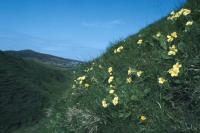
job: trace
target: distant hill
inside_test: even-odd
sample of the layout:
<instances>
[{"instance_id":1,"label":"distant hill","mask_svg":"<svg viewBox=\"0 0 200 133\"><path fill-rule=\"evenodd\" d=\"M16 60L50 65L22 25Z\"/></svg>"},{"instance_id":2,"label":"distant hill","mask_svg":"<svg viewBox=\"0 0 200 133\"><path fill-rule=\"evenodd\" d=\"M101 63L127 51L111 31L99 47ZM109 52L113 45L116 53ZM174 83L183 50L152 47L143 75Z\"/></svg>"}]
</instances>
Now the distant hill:
<instances>
[{"instance_id":1,"label":"distant hill","mask_svg":"<svg viewBox=\"0 0 200 133\"><path fill-rule=\"evenodd\" d=\"M8 52L4 52L0 51L0 133L7 133L17 128L21 127L25 125L31 124L36 122L43 117L44 108L48 106L59 97L66 91L70 83L71 75L71 70L54 69L45 65L29 60L25 60L20 57L13 54L8 54ZM37 56L38 58L42 56L42 54L38 54L33 52L24 51L18 53L28 53L23 56L30 54L30 58L32 52L33 56ZM53 56L47 56L43 60L47 59Z\"/></svg>"},{"instance_id":2,"label":"distant hill","mask_svg":"<svg viewBox=\"0 0 200 133\"><path fill-rule=\"evenodd\" d=\"M69 59L67 59L51 55L42 53L36 52L32 50L22 50L20 51L4 51L7 53L12 55L16 55L22 57L23 59L30 60L38 61L38 62L54 66L60 68L73 68L79 64L83 62L75 60Z\"/></svg>"}]
</instances>

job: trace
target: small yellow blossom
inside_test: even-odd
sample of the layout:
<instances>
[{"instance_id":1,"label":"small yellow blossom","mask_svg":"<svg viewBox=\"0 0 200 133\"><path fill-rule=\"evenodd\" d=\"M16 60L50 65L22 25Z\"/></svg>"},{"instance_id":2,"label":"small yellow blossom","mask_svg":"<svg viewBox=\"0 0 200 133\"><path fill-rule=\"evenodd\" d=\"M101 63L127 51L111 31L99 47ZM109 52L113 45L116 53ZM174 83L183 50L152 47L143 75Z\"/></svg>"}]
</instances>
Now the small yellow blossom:
<instances>
[{"instance_id":1,"label":"small yellow blossom","mask_svg":"<svg viewBox=\"0 0 200 133\"><path fill-rule=\"evenodd\" d=\"M130 77L127 78L127 83L132 83L132 78Z\"/></svg>"},{"instance_id":2,"label":"small yellow blossom","mask_svg":"<svg viewBox=\"0 0 200 133\"><path fill-rule=\"evenodd\" d=\"M110 67L108 68L108 72L111 76L112 75L113 69L114 68Z\"/></svg>"},{"instance_id":3,"label":"small yellow blossom","mask_svg":"<svg viewBox=\"0 0 200 133\"><path fill-rule=\"evenodd\" d=\"M177 63L175 64L174 64L172 68L168 70L168 72L171 76L172 77L177 77L180 71L180 68L183 66L181 64Z\"/></svg>"},{"instance_id":4,"label":"small yellow blossom","mask_svg":"<svg viewBox=\"0 0 200 133\"><path fill-rule=\"evenodd\" d=\"M140 122L143 123L145 122L147 118L145 117L147 116L141 115L140 118Z\"/></svg>"},{"instance_id":5,"label":"small yellow blossom","mask_svg":"<svg viewBox=\"0 0 200 133\"><path fill-rule=\"evenodd\" d=\"M175 45L171 45L173 46L169 47L169 50L168 55L176 55L177 51L178 51Z\"/></svg>"},{"instance_id":6,"label":"small yellow blossom","mask_svg":"<svg viewBox=\"0 0 200 133\"><path fill-rule=\"evenodd\" d=\"M82 76L77 78L78 81L82 81L86 79L86 76Z\"/></svg>"},{"instance_id":7,"label":"small yellow blossom","mask_svg":"<svg viewBox=\"0 0 200 133\"><path fill-rule=\"evenodd\" d=\"M183 11L183 15L186 16L190 14L191 12L191 10L187 9L182 9Z\"/></svg>"},{"instance_id":8,"label":"small yellow blossom","mask_svg":"<svg viewBox=\"0 0 200 133\"><path fill-rule=\"evenodd\" d=\"M175 20L181 16L183 14L181 12L183 11L179 12L181 11L175 13L173 10L170 14L172 16L170 16L166 19L171 20Z\"/></svg>"},{"instance_id":9,"label":"small yellow blossom","mask_svg":"<svg viewBox=\"0 0 200 133\"><path fill-rule=\"evenodd\" d=\"M190 14L191 12L191 10L183 8L177 12L172 11L170 14L170 16L166 19L171 20L175 20L181 16L182 15L186 16Z\"/></svg>"},{"instance_id":10,"label":"small yellow blossom","mask_svg":"<svg viewBox=\"0 0 200 133\"><path fill-rule=\"evenodd\" d=\"M92 71L93 69L93 67L92 67L88 70Z\"/></svg>"},{"instance_id":11,"label":"small yellow blossom","mask_svg":"<svg viewBox=\"0 0 200 133\"><path fill-rule=\"evenodd\" d=\"M109 92L109 94L113 94L115 90L111 89Z\"/></svg>"},{"instance_id":12,"label":"small yellow blossom","mask_svg":"<svg viewBox=\"0 0 200 133\"><path fill-rule=\"evenodd\" d=\"M179 72L179 69L170 69L168 72L170 73L172 77L177 77Z\"/></svg>"},{"instance_id":13,"label":"small yellow blossom","mask_svg":"<svg viewBox=\"0 0 200 133\"><path fill-rule=\"evenodd\" d=\"M173 68L178 69L182 67L182 65L177 62L177 63L173 65Z\"/></svg>"},{"instance_id":14,"label":"small yellow blossom","mask_svg":"<svg viewBox=\"0 0 200 133\"><path fill-rule=\"evenodd\" d=\"M119 53L123 50L123 46L121 46L117 48L117 52Z\"/></svg>"},{"instance_id":15,"label":"small yellow blossom","mask_svg":"<svg viewBox=\"0 0 200 133\"><path fill-rule=\"evenodd\" d=\"M79 82L80 86L83 82L83 80L80 80Z\"/></svg>"},{"instance_id":16,"label":"small yellow blossom","mask_svg":"<svg viewBox=\"0 0 200 133\"><path fill-rule=\"evenodd\" d=\"M112 81L113 81L114 77L115 76L110 76L108 80L109 85Z\"/></svg>"},{"instance_id":17,"label":"small yellow blossom","mask_svg":"<svg viewBox=\"0 0 200 133\"><path fill-rule=\"evenodd\" d=\"M103 68L102 65L97 66L101 69Z\"/></svg>"},{"instance_id":18,"label":"small yellow blossom","mask_svg":"<svg viewBox=\"0 0 200 133\"><path fill-rule=\"evenodd\" d=\"M159 31L156 35L156 37L160 37L161 35L161 33Z\"/></svg>"},{"instance_id":19,"label":"small yellow blossom","mask_svg":"<svg viewBox=\"0 0 200 133\"><path fill-rule=\"evenodd\" d=\"M164 84L166 81L167 80L162 77L159 77L158 80L159 84Z\"/></svg>"},{"instance_id":20,"label":"small yellow blossom","mask_svg":"<svg viewBox=\"0 0 200 133\"><path fill-rule=\"evenodd\" d=\"M128 75L130 75L134 73L134 71L130 66L128 70Z\"/></svg>"},{"instance_id":21,"label":"small yellow blossom","mask_svg":"<svg viewBox=\"0 0 200 133\"><path fill-rule=\"evenodd\" d=\"M123 46L119 46L116 50L115 48L114 51L115 55L117 53L123 52L121 51L125 48Z\"/></svg>"},{"instance_id":22,"label":"small yellow blossom","mask_svg":"<svg viewBox=\"0 0 200 133\"><path fill-rule=\"evenodd\" d=\"M178 33L174 32L172 34L171 32L171 36L174 38L177 38L177 34Z\"/></svg>"},{"instance_id":23,"label":"small yellow blossom","mask_svg":"<svg viewBox=\"0 0 200 133\"><path fill-rule=\"evenodd\" d=\"M174 40L172 36L168 35L167 36L167 42L172 42Z\"/></svg>"},{"instance_id":24,"label":"small yellow blossom","mask_svg":"<svg viewBox=\"0 0 200 133\"><path fill-rule=\"evenodd\" d=\"M113 105L116 106L118 104L119 100L118 96L115 96L113 100L112 101Z\"/></svg>"},{"instance_id":25,"label":"small yellow blossom","mask_svg":"<svg viewBox=\"0 0 200 133\"><path fill-rule=\"evenodd\" d=\"M137 73L136 73L139 78L142 74L143 72L143 71L137 71Z\"/></svg>"},{"instance_id":26,"label":"small yellow blossom","mask_svg":"<svg viewBox=\"0 0 200 133\"><path fill-rule=\"evenodd\" d=\"M175 32L171 33L171 35L167 35L167 42L172 42L176 37L177 39L177 34L178 33Z\"/></svg>"},{"instance_id":27,"label":"small yellow blossom","mask_svg":"<svg viewBox=\"0 0 200 133\"><path fill-rule=\"evenodd\" d=\"M137 42L137 44L142 44L143 42L142 38L141 40L140 38Z\"/></svg>"},{"instance_id":28,"label":"small yellow blossom","mask_svg":"<svg viewBox=\"0 0 200 133\"><path fill-rule=\"evenodd\" d=\"M105 99L103 100L102 101L102 107L107 108L109 104L107 103Z\"/></svg>"},{"instance_id":29,"label":"small yellow blossom","mask_svg":"<svg viewBox=\"0 0 200 133\"><path fill-rule=\"evenodd\" d=\"M110 85L110 88L114 88L114 86L112 85Z\"/></svg>"},{"instance_id":30,"label":"small yellow blossom","mask_svg":"<svg viewBox=\"0 0 200 133\"><path fill-rule=\"evenodd\" d=\"M73 89L76 88L76 85L73 84L72 87Z\"/></svg>"},{"instance_id":31,"label":"small yellow blossom","mask_svg":"<svg viewBox=\"0 0 200 133\"><path fill-rule=\"evenodd\" d=\"M85 88L88 88L89 86L90 85L86 83L85 86Z\"/></svg>"},{"instance_id":32,"label":"small yellow blossom","mask_svg":"<svg viewBox=\"0 0 200 133\"><path fill-rule=\"evenodd\" d=\"M186 24L186 26L190 26L193 25L193 21L187 21Z\"/></svg>"}]
</instances>

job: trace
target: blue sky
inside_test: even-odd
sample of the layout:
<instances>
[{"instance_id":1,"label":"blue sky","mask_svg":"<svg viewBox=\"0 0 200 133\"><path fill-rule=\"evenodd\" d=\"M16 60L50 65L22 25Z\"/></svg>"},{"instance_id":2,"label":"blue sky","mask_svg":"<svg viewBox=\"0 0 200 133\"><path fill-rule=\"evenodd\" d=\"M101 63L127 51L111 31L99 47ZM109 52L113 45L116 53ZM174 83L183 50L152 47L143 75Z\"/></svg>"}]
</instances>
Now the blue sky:
<instances>
[{"instance_id":1,"label":"blue sky","mask_svg":"<svg viewBox=\"0 0 200 133\"><path fill-rule=\"evenodd\" d=\"M171 11L179 7L186 0L0 0L0 50L16 50L31 49L36 51L73 59L84 60L88 60L99 56L108 47L110 43L128 36L139 31L142 28L166 15Z\"/></svg>"}]
</instances>

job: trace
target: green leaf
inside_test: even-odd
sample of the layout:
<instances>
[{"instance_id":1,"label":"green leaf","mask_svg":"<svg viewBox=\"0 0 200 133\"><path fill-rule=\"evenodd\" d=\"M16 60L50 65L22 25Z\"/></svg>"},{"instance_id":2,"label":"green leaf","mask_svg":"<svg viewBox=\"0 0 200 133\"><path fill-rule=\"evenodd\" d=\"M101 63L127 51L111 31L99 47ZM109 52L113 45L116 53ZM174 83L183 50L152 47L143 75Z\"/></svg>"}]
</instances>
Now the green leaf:
<instances>
[{"instance_id":1,"label":"green leaf","mask_svg":"<svg viewBox=\"0 0 200 133\"><path fill-rule=\"evenodd\" d=\"M181 50L179 51L184 52L184 50L185 44L183 42L179 42L181 43L178 43L178 50Z\"/></svg>"},{"instance_id":2,"label":"green leaf","mask_svg":"<svg viewBox=\"0 0 200 133\"><path fill-rule=\"evenodd\" d=\"M162 37L159 39L161 47L165 50L167 50L168 49L167 44L164 38L165 37Z\"/></svg>"},{"instance_id":3,"label":"green leaf","mask_svg":"<svg viewBox=\"0 0 200 133\"><path fill-rule=\"evenodd\" d=\"M167 54L166 52L162 52L160 53L162 58L165 59L170 59L172 58L168 55Z\"/></svg>"},{"instance_id":4,"label":"green leaf","mask_svg":"<svg viewBox=\"0 0 200 133\"><path fill-rule=\"evenodd\" d=\"M134 95L132 97L131 95L131 100L135 101L139 101L139 100L138 96Z\"/></svg>"}]
</instances>

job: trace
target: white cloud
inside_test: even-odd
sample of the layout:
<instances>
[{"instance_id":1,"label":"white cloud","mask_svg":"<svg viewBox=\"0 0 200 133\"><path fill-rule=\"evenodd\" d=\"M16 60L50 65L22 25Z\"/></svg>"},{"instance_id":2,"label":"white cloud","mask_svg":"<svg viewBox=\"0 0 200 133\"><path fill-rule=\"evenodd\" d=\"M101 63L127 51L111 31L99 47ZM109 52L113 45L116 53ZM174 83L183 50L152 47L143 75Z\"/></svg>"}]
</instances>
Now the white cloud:
<instances>
[{"instance_id":1,"label":"white cloud","mask_svg":"<svg viewBox=\"0 0 200 133\"><path fill-rule=\"evenodd\" d=\"M123 21L119 19L114 19L116 20L107 21L103 21L89 22L86 21L82 22L82 25L86 27L99 28L113 28L115 26L124 24L124 22Z\"/></svg>"}]
</instances>

